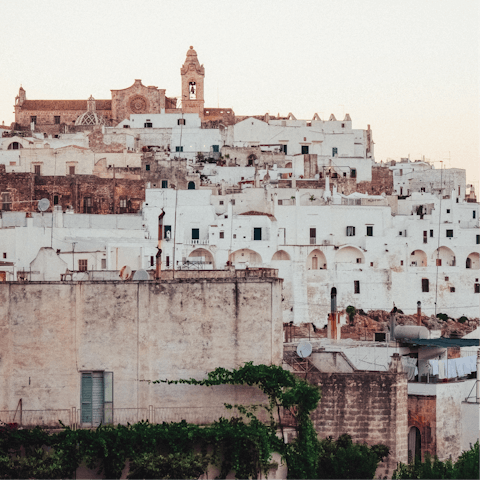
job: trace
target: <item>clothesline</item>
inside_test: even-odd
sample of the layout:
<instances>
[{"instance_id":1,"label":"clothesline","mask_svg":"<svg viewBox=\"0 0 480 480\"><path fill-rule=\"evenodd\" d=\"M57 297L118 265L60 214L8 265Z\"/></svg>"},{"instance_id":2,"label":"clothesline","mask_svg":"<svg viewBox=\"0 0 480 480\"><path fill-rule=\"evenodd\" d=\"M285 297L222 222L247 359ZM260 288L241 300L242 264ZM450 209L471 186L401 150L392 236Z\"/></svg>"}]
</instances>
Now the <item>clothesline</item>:
<instances>
[{"instance_id":1,"label":"clothesline","mask_svg":"<svg viewBox=\"0 0 480 480\"><path fill-rule=\"evenodd\" d=\"M474 356L469 356L467 357L462 357L454 359L442 360L428 360L427 367L431 375L438 375L440 379L449 379L468 375L473 372L477 372L476 357Z\"/></svg>"}]
</instances>

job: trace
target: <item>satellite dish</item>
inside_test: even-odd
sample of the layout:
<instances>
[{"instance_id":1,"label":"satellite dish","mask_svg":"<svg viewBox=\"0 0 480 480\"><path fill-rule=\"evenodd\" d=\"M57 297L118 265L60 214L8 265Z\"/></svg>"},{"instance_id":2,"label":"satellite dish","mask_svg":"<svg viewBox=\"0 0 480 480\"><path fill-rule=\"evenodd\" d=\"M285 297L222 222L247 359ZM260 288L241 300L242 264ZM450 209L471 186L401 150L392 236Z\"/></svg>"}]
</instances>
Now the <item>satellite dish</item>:
<instances>
[{"instance_id":1,"label":"satellite dish","mask_svg":"<svg viewBox=\"0 0 480 480\"><path fill-rule=\"evenodd\" d=\"M151 279L148 273L148 272L142 269L138 270L134 273L133 278L134 281L143 281Z\"/></svg>"},{"instance_id":2,"label":"satellite dish","mask_svg":"<svg viewBox=\"0 0 480 480\"><path fill-rule=\"evenodd\" d=\"M312 351L312 347L311 343L307 341L302 341L304 342L300 342L297 348L297 353L299 357L304 358L305 358L311 355Z\"/></svg>"},{"instance_id":3,"label":"satellite dish","mask_svg":"<svg viewBox=\"0 0 480 480\"><path fill-rule=\"evenodd\" d=\"M127 280L131 277L132 273L132 271L131 267L127 266L123 266L120 271L119 276L122 280Z\"/></svg>"},{"instance_id":4,"label":"satellite dish","mask_svg":"<svg viewBox=\"0 0 480 480\"><path fill-rule=\"evenodd\" d=\"M42 212L46 211L49 207L50 205L50 201L46 198L42 198L42 199L38 201L38 210Z\"/></svg>"}]
</instances>

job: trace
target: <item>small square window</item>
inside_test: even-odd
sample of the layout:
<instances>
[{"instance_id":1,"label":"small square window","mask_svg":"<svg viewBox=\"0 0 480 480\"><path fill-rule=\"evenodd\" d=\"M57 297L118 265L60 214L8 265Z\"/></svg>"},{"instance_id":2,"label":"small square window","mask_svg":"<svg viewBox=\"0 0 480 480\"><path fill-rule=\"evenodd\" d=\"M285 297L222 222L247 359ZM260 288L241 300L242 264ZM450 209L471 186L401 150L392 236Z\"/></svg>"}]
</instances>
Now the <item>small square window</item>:
<instances>
[{"instance_id":1,"label":"small square window","mask_svg":"<svg viewBox=\"0 0 480 480\"><path fill-rule=\"evenodd\" d=\"M146 171L150 171L150 166L151 165L147 164L145 166Z\"/></svg>"},{"instance_id":2,"label":"small square window","mask_svg":"<svg viewBox=\"0 0 480 480\"><path fill-rule=\"evenodd\" d=\"M254 228L254 231L253 240L258 241L258 240L262 240L262 229L260 228Z\"/></svg>"},{"instance_id":3,"label":"small square window","mask_svg":"<svg viewBox=\"0 0 480 480\"><path fill-rule=\"evenodd\" d=\"M233 234L233 239L236 239L236 234Z\"/></svg>"},{"instance_id":4,"label":"small square window","mask_svg":"<svg viewBox=\"0 0 480 480\"><path fill-rule=\"evenodd\" d=\"M41 166L39 165L34 165L34 171L35 175L41 175Z\"/></svg>"},{"instance_id":5,"label":"small square window","mask_svg":"<svg viewBox=\"0 0 480 480\"><path fill-rule=\"evenodd\" d=\"M373 267L374 265L374 263L372 262L370 262L370 266Z\"/></svg>"},{"instance_id":6,"label":"small square window","mask_svg":"<svg viewBox=\"0 0 480 480\"><path fill-rule=\"evenodd\" d=\"M346 229L346 236L355 236L355 227L353 226L347 226Z\"/></svg>"},{"instance_id":7,"label":"small square window","mask_svg":"<svg viewBox=\"0 0 480 480\"><path fill-rule=\"evenodd\" d=\"M301 146L301 154L308 154L309 152L309 146Z\"/></svg>"},{"instance_id":8,"label":"small square window","mask_svg":"<svg viewBox=\"0 0 480 480\"><path fill-rule=\"evenodd\" d=\"M452 229L448 229L447 231L446 229L446 237L448 238L452 238L453 236L453 231Z\"/></svg>"},{"instance_id":9,"label":"small square window","mask_svg":"<svg viewBox=\"0 0 480 480\"><path fill-rule=\"evenodd\" d=\"M224 232L222 231L220 231L219 236L220 239L224 239Z\"/></svg>"},{"instance_id":10,"label":"small square window","mask_svg":"<svg viewBox=\"0 0 480 480\"><path fill-rule=\"evenodd\" d=\"M212 145L212 150L214 153L218 153L219 151L219 145Z\"/></svg>"},{"instance_id":11,"label":"small square window","mask_svg":"<svg viewBox=\"0 0 480 480\"><path fill-rule=\"evenodd\" d=\"M448 215L450 213L450 209L447 209L446 212Z\"/></svg>"},{"instance_id":12,"label":"small square window","mask_svg":"<svg viewBox=\"0 0 480 480\"><path fill-rule=\"evenodd\" d=\"M56 124L60 124L60 116L54 116L54 123Z\"/></svg>"},{"instance_id":13,"label":"small square window","mask_svg":"<svg viewBox=\"0 0 480 480\"><path fill-rule=\"evenodd\" d=\"M449 281L449 277L447 275L445 278L445 281Z\"/></svg>"},{"instance_id":14,"label":"small square window","mask_svg":"<svg viewBox=\"0 0 480 480\"><path fill-rule=\"evenodd\" d=\"M367 226L366 231L366 235L369 236L373 236L373 226Z\"/></svg>"},{"instance_id":15,"label":"small square window","mask_svg":"<svg viewBox=\"0 0 480 480\"><path fill-rule=\"evenodd\" d=\"M126 208L127 204L127 202L126 198L122 198L119 200L119 204L120 208Z\"/></svg>"},{"instance_id":16,"label":"small square window","mask_svg":"<svg viewBox=\"0 0 480 480\"><path fill-rule=\"evenodd\" d=\"M163 189L169 188L168 187L168 180L162 180L161 187Z\"/></svg>"},{"instance_id":17,"label":"small square window","mask_svg":"<svg viewBox=\"0 0 480 480\"><path fill-rule=\"evenodd\" d=\"M455 287L450 287L450 292L453 293L455 292Z\"/></svg>"},{"instance_id":18,"label":"small square window","mask_svg":"<svg viewBox=\"0 0 480 480\"><path fill-rule=\"evenodd\" d=\"M432 228L430 231L430 237L433 237L434 236L434 232Z\"/></svg>"},{"instance_id":19,"label":"small square window","mask_svg":"<svg viewBox=\"0 0 480 480\"><path fill-rule=\"evenodd\" d=\"M178 119L177 121L177 125L185 125L186 123L185 124L185 119L181 118L183 119Z\"/></svg>"},{"instance_id":20,"label":"small square window","mask_svg":"<svg viewBox=\"0 0 480 480\"><path fill-rule=\"evenodd\" d=\"M36 124L37 122L37 116L31 116L30 119L30 123L32 123Z\"/></svg>"},{"instance_id":21,"label":"small square window","mask_svg":"<svg viewBox=\"0 0 480 480\"><path fill-rule=\"evenodd\" d=\"M79 259L78 262L78 269L80 272L84 272L88 270L88 260L84 259Z\"/></svg>"},{"instance_id":22,"label":"small square window","mask_svg":"<svg viewBox=\"0 0 480 480\"><path fill-rule=\"evenodd\" d=\"M401 267L402 266L404 265L404 261L402 259L400 262Z\"/></svg>"},{"instance_id":23,"label":"small square window","mask_svg":"<svg viewBox=\"0 0 480 480\"><path fill-rule=\"evenodd\" d=\"M356 262L357 264L361 264L362 262L362 258L356 258Z\"/></svg>"},{"instance_id":24,"label":"small square window","mask_svg":"<svg viewBox=\"0 0 480 480\"><path fill-rule=\"evenodd\" d=\"M175 149L176 147L176 152L183 152L183 146L176 146Z\"/></svg>"},{"instance_id":25,"label":"small square window","mask_svg":"<svg viewBox=\"0 0 480 480\"><path fill-rule=\"evenodd\" d=\"M152 123L150 122L145 122L144 124L144 128L152 128Z\"/></svg>"},{"instance_id":26,"label":"small square window","mask_svg":"<svg viewBox=\"0 0 480 480\"><path fill-rule=\"evenodd\" d=\"M220 200L219 203L219 205L224 205L224 201L222 200Z\"/></svg>"},{"instance_id":27,"label":"small square window","mask_svg":"<svg viewBox=\"0 0 480 480\"><path fill-rule=\"evenodd\" d=\"M436 266L442 266L442 259L438 259L437 257L436 262Z\"/></svg>"}]
</instances>

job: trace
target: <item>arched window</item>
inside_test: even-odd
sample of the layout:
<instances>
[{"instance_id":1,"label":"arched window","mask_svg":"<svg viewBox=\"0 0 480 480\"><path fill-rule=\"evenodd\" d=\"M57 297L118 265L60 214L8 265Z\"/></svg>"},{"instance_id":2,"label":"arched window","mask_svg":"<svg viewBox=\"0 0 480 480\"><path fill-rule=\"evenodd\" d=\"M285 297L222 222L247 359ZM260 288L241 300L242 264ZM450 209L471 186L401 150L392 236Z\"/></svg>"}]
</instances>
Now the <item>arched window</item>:
<instances>
[{"instance_id":1,"label":"arched window","mask_svg":"<svg viewBox=\"0 0 480 480\"><path fill-rule=\"evenodd\" d=\"M331 292L331 312L336 312L337 306L336 299L337 295L337 291L335 287L332 287Z\"/></svg>"},{"instance_id":2,"label":"arched window","mask_svg":"<svg viewBox=\"0 0 480 480\"><path fill-rule=\"evenodd\" d=\"M189 181L188 185L188 189L190 189L194 190L195 188L195 183L193 181Z\"/></svg>"},{"instance_id":3,"label":"arched window","mask_svg":"<svg viewBox=\"0 0 480 480\"><path fill-rule=\"evenodd\" d=\"M13 142L9 144L8 149L9 150L14 150L23 148L23 146L18 142Z\"/></svg>"}]
</instances>

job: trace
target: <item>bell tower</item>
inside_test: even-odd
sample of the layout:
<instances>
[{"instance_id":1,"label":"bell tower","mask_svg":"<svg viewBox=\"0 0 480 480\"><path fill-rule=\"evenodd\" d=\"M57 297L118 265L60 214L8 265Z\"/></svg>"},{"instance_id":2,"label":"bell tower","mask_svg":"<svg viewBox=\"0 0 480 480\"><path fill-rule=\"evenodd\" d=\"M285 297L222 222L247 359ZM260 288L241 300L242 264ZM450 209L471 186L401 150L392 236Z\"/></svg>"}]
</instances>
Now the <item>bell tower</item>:
<instances>
[{"instance_id":1,"label":"bell tower","mask_svg":"<svg viewBox=\"0 0 480 480\"><path fill-rule=\"evenodd\" d=\"M203 65L200 65L198 60L196 52L191 45L187 52L185 61L181 69L182 87L182 96L181 100L182 106L182 111L185 113L198 113L202 121L204 120L204 81L205 71Z\"/></svg>"}]
</instances>

